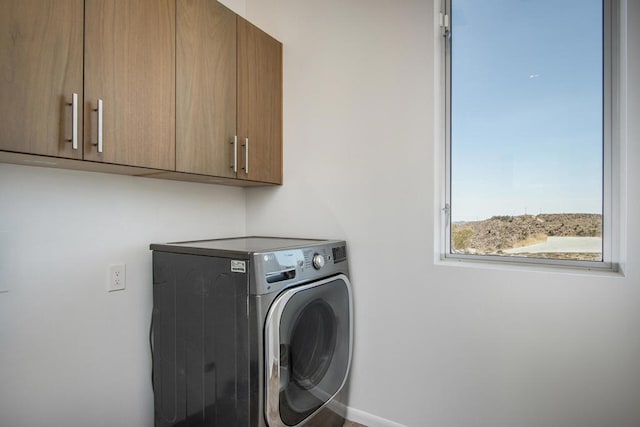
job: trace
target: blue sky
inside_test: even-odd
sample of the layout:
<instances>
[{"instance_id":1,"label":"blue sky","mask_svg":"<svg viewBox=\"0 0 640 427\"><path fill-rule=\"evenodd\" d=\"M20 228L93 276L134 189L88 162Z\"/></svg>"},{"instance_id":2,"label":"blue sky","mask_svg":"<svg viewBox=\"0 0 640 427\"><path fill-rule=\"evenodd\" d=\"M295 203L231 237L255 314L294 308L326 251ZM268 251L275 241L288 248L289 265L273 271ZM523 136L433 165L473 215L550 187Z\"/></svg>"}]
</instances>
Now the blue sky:
<instances>
[{"instance_id":1,"label":"blue sky","mask_svg":"<svg viewBox=\"0 0 640 427\"><path fill-rule=\"evenodd\" d=\"M511 215L549 213L602 213L602 2L590 0L452 0L452 215L453 221L485 219L494 215Z\"/></svg>"}]
</instances>

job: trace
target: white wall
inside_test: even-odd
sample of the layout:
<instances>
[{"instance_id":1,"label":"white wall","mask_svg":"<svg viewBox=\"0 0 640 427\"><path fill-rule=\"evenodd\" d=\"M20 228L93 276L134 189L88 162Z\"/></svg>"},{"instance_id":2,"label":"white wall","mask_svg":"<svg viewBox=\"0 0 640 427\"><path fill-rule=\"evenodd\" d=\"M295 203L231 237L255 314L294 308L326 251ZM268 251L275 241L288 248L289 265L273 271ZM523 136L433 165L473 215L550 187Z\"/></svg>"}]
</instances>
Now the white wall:
<instances>
[{"instance_id":1,"label":"white wall","mask_svg":"<svg viewBox=\"0 0 640 427\"><path fill-rule=\"evenodd\" d=\"M242 16L246 16L246 1L244 0L218 0L220 1L218 2L223 4L227 7L232 10L236 13Z\"/></svg>"},{"instance_id":2,"label":"white wall","mask_svg":"<svg viewBox=\"0 0 640 427\"><path fill-rule=\"evenodd\" d=\"M0 164L0 282L7 292L0 294L0 426L153 426L153 398L150 381L150 361L148 334L152 303L150 243L245 234L245 192L236 188ZM126 262L126 290L108 293L106 289L107 265Z\"/></svg>"},{"instance_id":3,"label":"white wall","mask_svg":"<svg viewBox=\"0 0 640 427\"><path fill-rule=\"evenodd\" d=\"M640 114L640 88L633 81L628 84L626 162L628 205L626 277L453 266L433 263L438 179L434 156L440 152L434 118L434 2L422 0L332 0L314 1L282 0L246 0L247 17L284 42L284 187L277 189L250 189L246 219L249 233L346 238L348 242L356 307L356 334L350 403L357 417L372 424L387 425L367 413L408 426L461 427L539 426L588 427L640 425L640 263L640 232L636 219L640 217L640 170L632 165L640 163ZM640 3L629 1L628 77L640 76Z\"/></svg>"}]
</instances>

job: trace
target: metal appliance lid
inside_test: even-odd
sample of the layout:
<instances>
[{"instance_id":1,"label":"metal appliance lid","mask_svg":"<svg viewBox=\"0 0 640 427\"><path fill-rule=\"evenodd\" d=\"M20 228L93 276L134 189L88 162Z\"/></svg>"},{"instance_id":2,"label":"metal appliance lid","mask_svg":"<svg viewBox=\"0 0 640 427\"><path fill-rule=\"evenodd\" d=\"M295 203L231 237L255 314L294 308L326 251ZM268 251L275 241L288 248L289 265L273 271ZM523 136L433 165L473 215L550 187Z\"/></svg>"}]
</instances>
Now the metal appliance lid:
<instances>
[{"instance_id":1,"label":"metal appliance lid","mask_svg":"<svg viewBox=\"0 0 640 427\"><path fill-rule=\"evenodd\" d=\"M151 244L149 249L154 250L199 254L206 254L217 255L224 253L243 254L247 256L256 253L260 253L270 251L276 251L300 248L328 244L339 241L316 239L288 238L277 237L250 236L243 237L177 242L162 244Z\"/></svg>"}]
</instances>

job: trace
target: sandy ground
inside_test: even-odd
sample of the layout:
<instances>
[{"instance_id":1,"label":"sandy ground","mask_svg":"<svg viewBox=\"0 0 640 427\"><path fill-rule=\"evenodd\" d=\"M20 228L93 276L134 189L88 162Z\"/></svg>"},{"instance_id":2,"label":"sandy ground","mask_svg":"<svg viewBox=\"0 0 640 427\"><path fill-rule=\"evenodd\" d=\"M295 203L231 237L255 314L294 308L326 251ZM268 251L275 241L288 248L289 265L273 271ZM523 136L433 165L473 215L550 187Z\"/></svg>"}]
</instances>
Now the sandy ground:
<instances>
[{"instance_id":1,"label":"sandy ground","mask_svg":"<svg viewBox=\"0 0 640 427\"><path fill-rule=\"evenodd\" d=\"M548 237L546 241L541 243L506 250L503 252L508 254L531 253L551 253L555 252L572 253L597 253L602 252L602 241L601 237Z\"/></svg>"}]
</instances>

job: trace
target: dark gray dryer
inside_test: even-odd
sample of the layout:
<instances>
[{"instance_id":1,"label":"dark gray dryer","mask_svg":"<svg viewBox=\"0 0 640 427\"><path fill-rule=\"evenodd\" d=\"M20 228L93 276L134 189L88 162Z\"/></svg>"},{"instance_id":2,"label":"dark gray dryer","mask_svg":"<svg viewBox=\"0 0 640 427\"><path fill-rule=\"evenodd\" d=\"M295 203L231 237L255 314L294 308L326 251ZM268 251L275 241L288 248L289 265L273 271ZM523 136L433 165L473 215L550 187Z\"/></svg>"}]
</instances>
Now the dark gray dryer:
<instances>
[{"instance_id":1,"label":"dark gray dryer","mask_svg":"<svg viewBox=\"0 0 640 427\"><path fill-rule=\"evenodd\" d=\"M342 426L346 404L346 384L352 356L352 298L345 241L338 241L261 237L245 237L151 245L153 256L153 306L151 340L152 345L155 426L237 426L260 427L297 426L313 421L322 426Z\"/></svg>"}]
</instances>

